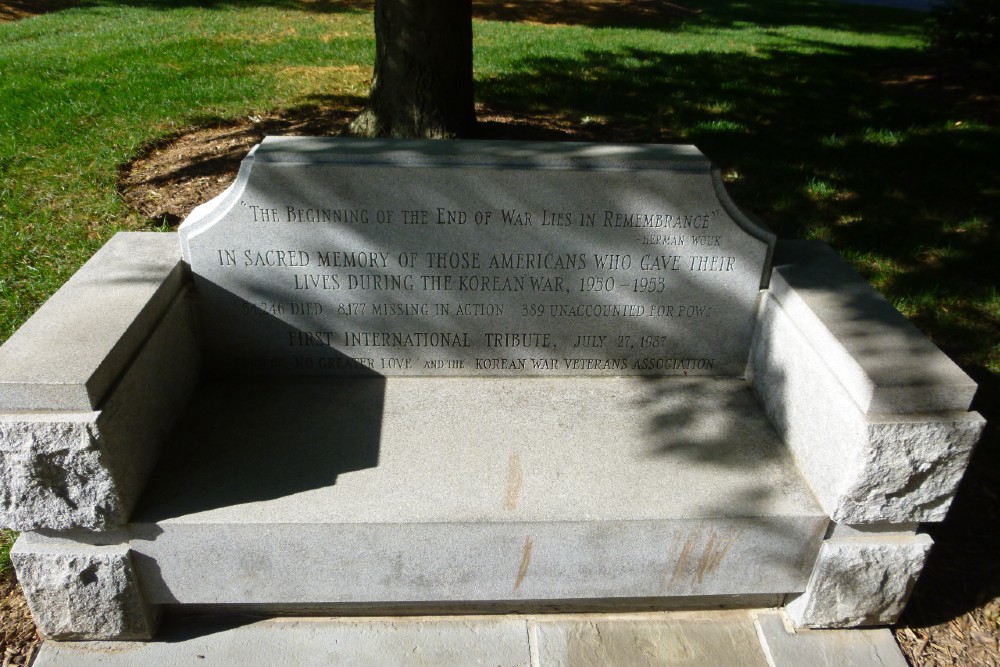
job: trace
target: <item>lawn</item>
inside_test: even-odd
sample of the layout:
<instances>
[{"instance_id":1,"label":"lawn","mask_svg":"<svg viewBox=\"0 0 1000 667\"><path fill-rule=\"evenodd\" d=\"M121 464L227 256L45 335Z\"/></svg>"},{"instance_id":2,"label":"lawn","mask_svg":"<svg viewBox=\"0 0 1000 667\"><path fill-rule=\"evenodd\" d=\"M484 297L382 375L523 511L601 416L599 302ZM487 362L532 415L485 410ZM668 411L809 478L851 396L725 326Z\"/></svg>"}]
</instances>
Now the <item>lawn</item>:
<instances>
[{"instance_id":1,"label":"lawn","mask_svg":"<svg viewBox=\"0 0 1000 667\"><path fill-rule=\"evenodd\" d=\"M784 237L823 238L849 258L878 288L959 361L1000 373L1000 305L992 259L996 247L1000 132L995 118L955 96L941 98L920 90L937 65L923 50L923 15L820 1L765 0L749 4L711 0L682 11L629 11L609 2L580 3L578 12L525 1L521 22L478 19L474 28L477 99L493 111L544 114L606 135L642 141L693 142L723 167L734 199ZM0 340L5 338L108 237L120 229L158 228L162 221L145 219L124 204L116 189L120 167L155 141L187 127L305 105L331 105L363 97L373 57L372 16L360 3L286 0L202 3L179 0L91 0L76 8L0 25ZM479 16L498 16L485 2L476 6Z\"/></svg>"},{"instance_id":2,"label":"lawn","mask_svg":"<svg viewBox=\"0 0 1000 667\"><path fill-rule=\"evenodd\" d=\"M977 408L995 423L1000 419L1000 309L997 213L1000 208L1000 100L996 82L941 62L925 49L925 15L818 0L696 1L678 5L609 0L497 3L476 0L474 33L476 97L481 112L586 139L695 143L721 167L734 200L785 238L825 239L983 386ZM126 164L187 130L288 112L322 114L355 107L363 101L374 55L372 15L365 0L255 0L240 2L180 0L85 0L62 10L0 25L0 342L6 338L109 237L119 230L166 229L172 220L145 217L122 198L119 182ZM920 612L924 622L949 622L1000 595L993 533L968 541L978 525L997 525L998 435L991 426L951 519L934 536L942 545L928 575L944 583L916 600L941 600L936 609Z\"/></svg>"}]
</instances>

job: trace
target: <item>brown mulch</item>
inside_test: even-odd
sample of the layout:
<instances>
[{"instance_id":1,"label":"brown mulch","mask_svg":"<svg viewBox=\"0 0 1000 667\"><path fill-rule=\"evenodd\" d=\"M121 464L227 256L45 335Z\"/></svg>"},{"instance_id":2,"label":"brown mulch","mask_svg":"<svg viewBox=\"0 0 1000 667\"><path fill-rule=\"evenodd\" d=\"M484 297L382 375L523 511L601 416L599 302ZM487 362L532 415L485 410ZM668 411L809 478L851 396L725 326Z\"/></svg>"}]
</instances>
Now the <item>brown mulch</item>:
<instances>
[{"instance_id":1,"label":"brown mulch","mask_svg":"<svg viewBox=\"0 0 1000 667\"><path fill-rule=\"evenodd\" d=\"M234 179L242 160L253 146L269 135L335 135L340 133L360 110L360 105L356 103L349 106L336 108L312 107L261 117L248 117L229 123L185 129L147 148L141 156L121 169L119 175L119 193L144 216L161 224L176 226L195 207L222 192Z\"/></svg>"},{"instance_id":2,"label":"brown mulch","mask_svg":"<svg viewBox=\"0 0 1000 667\"><path fill-rule=\"evenodd\" d=\"M997 625L1000 612L1000 599L995 599L986 605L947 622L926 627L901 626L896 629L896 638L904 654L912 665L923 667L942 667L956 665L974 665L984 667L1000 667Z\"/></svg>"},{"instance_id":3,"label":"brown mulch","mask_svg":"<svg viewBox=\"0 0 1000 667\"><path fill-rule=\"evenodd\" d=\"M3 667L29 664L31 657L37 649L40 642L25 599L11 571L0 575L0 659Z\"/></svg>"},{"instance_id":4,"label":"brown mulch","mask_svg":"<svg viewBox=\"0 0 1000 667\"><path fill-rule=\"evenodd\" d=\"M943 62L938 64L914 68L893 68L882 73L880 80L884 86L906 92L915 99L951 110L956 121L960 124L963 118L969 118L992 124L1000 123L1000 73L997 69L985 71L957 62Z\"/></svg>"}]
</instances>

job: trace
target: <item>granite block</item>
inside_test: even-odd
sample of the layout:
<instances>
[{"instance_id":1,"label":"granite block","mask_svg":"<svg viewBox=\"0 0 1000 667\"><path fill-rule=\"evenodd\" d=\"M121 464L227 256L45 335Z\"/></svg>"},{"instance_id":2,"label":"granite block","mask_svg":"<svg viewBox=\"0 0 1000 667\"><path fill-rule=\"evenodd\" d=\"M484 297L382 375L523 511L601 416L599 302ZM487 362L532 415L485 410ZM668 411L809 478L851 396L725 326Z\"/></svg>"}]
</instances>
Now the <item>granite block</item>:
<instances>
[{"instance_id":1,"label":"granite block","mask_svg":"<svg viewBox=\"0 0 1000 667\"><path fill-rule=\"evenodd\" d=\"M934 415L905 415L867 419L867 446L862 448L858 473L843 491L834 520L847 523L910 522L936 522L943 521L977 443L985 426L985 420L977 413L954 412Z\"/></svg>"},{"instance_id":2,"label":"granite block","mask_svg":"<svg viewBox=\"0 0 1000 667\"><path fill-rule=\"evenodd\" d=\"M976 384L828 246L816 241L782 241L777 248L770 292L815 351L864 414L901 414L968 410L976 390Z\"/></svg>"},{"instance_id":3,"label":"granite block","mask_svg":"<svg viewBox=\"0 0 1000 667\"><path fill-rule=\"evenodd\" d=\"M10 554L38 630L47 638L65 640L127 640L150 639L155 631L157 622L157 610L145 603L135 575L127 544L118 541L121 535L108 535L108 543L92 544L64 539L36 539L32 533L24 533L18 539Z\"/></svg>"},{"instance_id":4,"label":"granite block","mask_svg":"<svg viewBox=\"0 0 1000 667\"><path fill-rule=\"evenodd\" d=\"M379 379L271 378L206 384L135 513L130 529L137 566L151 601L189 604L516 601L780 594L803 589L827 521L743 381L720 378L516 379L393 378Z\"/></svg>"},{"instance_id":5,"label":"granite block","mask_svg":"<svg viewBox=\"0 0 1000 667\"><path fill-rule=\"evenodd\" d=\"M0 411L89 411L96 410L181 289L183 272L176 234L131 232L116 234L0 348Z\"/></svg>"},{"instance_id":6,"label":"granite block","mask_svg":"<svg viewBox=\"0 0 1000 667\"><path fill-rule=\"evenodd\" d=\"M4 482L0 489L0 523L16 530L29 530L43 526L56 529L121 523L123 519L122 500L100 444L100 413L87 413L25 413L0 415L0 468Z\"/></svg>"},{"instance_id":7,"label":"granite block","mask_svg":"<svg viewBox=\"0 0 1000 667\"><path fill-rule=\"evenodd\" d=\"M894 523L940 521L944 518L968 460L984 426L984 420L975 412L948 411L939 413L865 414L836 373L824 360L821 343L807 336L777 298L767 293L762 301L747 374L769 417L832 520L844 523Z\"/></svg>"},{"instance_id":8,"label":"granite block","mask_svg":"<svg viewBox=\"0 0 1000 667\"><path fill-rule=\"evenodd\" d=\"M189 295L179 294L107 396L99 411L81 412L24 411L0 413L0 475L5 482L0 487L0 524L17 530L86 528L100 531L125 524L159 455L159 448L168 437L197 383L200 362Z\"/></svg>"},{"instance_id":9,"label":"granite block","mask_svg":"<svg viewBox=\"0 0 1000 667\"><path fill-rule=\"evenodd\" d=\"M840 537L834 536L824 542L805 593L788 603L787 612L792 621L799 626L830 628L889 625L895 622L903 610L932 545L931 538L923 534L871 533Z\"/></svg>"}]
</instances>

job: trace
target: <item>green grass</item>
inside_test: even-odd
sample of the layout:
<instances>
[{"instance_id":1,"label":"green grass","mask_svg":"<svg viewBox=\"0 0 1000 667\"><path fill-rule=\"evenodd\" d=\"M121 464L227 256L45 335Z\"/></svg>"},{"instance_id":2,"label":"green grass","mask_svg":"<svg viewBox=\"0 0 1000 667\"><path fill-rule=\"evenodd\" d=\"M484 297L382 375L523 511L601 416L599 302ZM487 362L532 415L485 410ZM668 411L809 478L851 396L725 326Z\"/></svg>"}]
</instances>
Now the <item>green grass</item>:
<instances>
[{"instance_id":1,"label":"green grass","mask_svg":"<svg viewBox=\"0 0 1000 667\"><path fill-rule=\"evenodd\" d=\"M12 567L10 556L10 551L18 534L5 528L0 531L0 577L6 576Z\"/></svg>"},{"instance_id":2,"label":"green grass","mask_svg":"<svg viewBox=\"0 0 1000 667\"><path fill-rule=\"evenodd\" d=\"M549 113L587 125L623 129L636 140L694 142L724 169L733 199L784 237L825 239L962 364L1000 374L1000 306L995 265L1000 187L1000 130L994 120L884 81L934 64L924 48L924 15L817 0L760 0L753 3L707 0L688 4L701 12L685 19L628 17L601 26L475 22L476 97L496 111ZM6 337L116 230L156 227L124 206L115 189L118 168L150 142L188 125L363 95L373 59L372 15L334 2L301 3L294 0L202 3L189 0L93 0L78 8L0 26L0 340Z\"/></svg>"},{"instance_id":3,"label":"green grass","mask_svg":"<svg viewBox=\"0 0 1000 667\"><path fill-rule=\"evenodd\" d=\"M202 9L182 3L96 2L89 6L0 25L0 340L4 339L93 252L116 231L150 226L123 205L115 190L117 170L145 144L188 124L248 115L305 99L334 83L346 92L360 93L374 53L370 14L353 12L318 14L288 8L293 2Z\"/></svg>"}]
</instances>

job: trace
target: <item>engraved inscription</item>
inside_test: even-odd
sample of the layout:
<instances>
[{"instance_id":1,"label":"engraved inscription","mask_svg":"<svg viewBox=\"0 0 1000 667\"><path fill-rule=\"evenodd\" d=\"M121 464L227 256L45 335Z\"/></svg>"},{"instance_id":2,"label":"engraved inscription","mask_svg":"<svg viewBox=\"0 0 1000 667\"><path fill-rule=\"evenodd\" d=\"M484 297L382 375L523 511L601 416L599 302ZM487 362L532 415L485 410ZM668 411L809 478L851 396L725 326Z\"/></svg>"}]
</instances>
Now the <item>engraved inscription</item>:
<instances>
[{"instance_id":1,"label":"engraved inscription","mask_svg":"<svg viewBox=\"0 0 1000 667\"><path fill-rule=\"evenodd\" d=\"M200 305L213 350L223 357L231 347L232 364L244 371L350 374L501 375L742 374L767 244L749 234L716 196L708 170L580 171L571 167L490 169L476 167L418 168L362 161L357 165L304 160L281 166L296 176L283 191L270 186L268 170L252 171L221 218L186 232L192 270L206 288Z\"/></svg>"}]
</instances>

